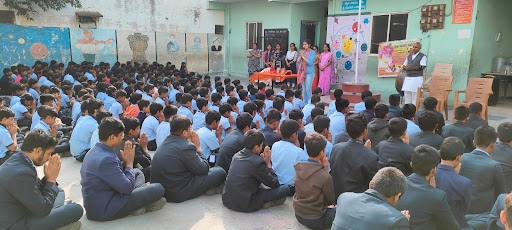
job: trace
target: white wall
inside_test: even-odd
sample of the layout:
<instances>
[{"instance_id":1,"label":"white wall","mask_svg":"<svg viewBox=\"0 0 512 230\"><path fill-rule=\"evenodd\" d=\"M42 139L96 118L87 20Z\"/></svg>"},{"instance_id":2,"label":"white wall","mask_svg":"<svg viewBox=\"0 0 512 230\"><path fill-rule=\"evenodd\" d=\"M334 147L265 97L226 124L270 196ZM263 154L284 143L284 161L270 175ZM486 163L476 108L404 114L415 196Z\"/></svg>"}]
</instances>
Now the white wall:
<instances>
[{"instance_id":1,"label":"white wall","mask_svg":"<svg viewBox=\"0 0 512 230\"><path fill-rule=\"evenodd\" d=\"M190 33L214 33L214 29L215 25L224 25L224 11L207 10L208 0L82 0L82 9L75 9L69 6L59 12L55 11L41 12L32 16L33 21L28 20L24 17L16 16L16 25L38 26L45 27L65 27L78 28L78 23L75 14L76 11L96 11L104 15L97 23L97 29L103 29L153 31ZM3 5L3 0L0 0L0 10L4 10L8 9Z\"/></svg>"}]
</instances>

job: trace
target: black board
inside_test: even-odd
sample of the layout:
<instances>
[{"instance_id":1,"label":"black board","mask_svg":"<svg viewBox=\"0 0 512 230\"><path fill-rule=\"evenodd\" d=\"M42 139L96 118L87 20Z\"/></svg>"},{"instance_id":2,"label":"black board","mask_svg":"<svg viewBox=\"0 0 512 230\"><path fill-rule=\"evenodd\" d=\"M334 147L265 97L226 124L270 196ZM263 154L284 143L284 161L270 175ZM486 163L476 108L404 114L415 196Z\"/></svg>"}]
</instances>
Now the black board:
<instances>
[{"instance_id":1,"label":"black board","mask_svg":"<svg viewBox=\"0 0 512 230\"><path fill-rule=\"evenodd\" d=\"M288 29L284 28L278 29L265 29L264 32L264 46L260 48L263 50L266 50L266 45L271 44L274 50L277 43L281 43L281 49L284 53L282 54L285 55L287 50L288 50L289 44L289 33Z\"/></svg>"}]
</instances>

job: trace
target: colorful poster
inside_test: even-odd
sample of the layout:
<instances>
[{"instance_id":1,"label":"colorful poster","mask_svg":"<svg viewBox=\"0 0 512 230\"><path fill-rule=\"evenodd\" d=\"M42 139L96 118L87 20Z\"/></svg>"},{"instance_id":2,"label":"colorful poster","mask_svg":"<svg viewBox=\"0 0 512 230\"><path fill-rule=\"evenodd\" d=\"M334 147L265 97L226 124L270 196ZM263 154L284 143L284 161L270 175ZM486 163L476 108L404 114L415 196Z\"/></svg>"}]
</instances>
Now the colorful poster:
<instances>
[{"instance_id":1,"label":"colorful poster","mask_svg":"<svg viewBox=\"0 0 512 230\"><path fill-rule=\"evenodd\" d=\"M17 26L15 25L0 24L0 44L1 50L0 55L1 65L4 67L9 67L13 65L22 64L32 66L37 60L49 63L52 60L66 64L71 60L70 49L69 28L43 27L45 28Z\"/></svg>"},{"instance_id":2,"label":"colorful poster","mask_svg":"<svg viewBox=\"0 0 512 230\"><path fill-rule=\"evenodd\" d=\"M114 65L117 60L117 55L116 30L88 29L70 28L70 33L72 60L76 63L81 63L85 61L97 64L104 62Z\"/></svg>"},{"instance_id":3,"label":"colorful poster","mask_svg":"<svg viewBox=\"0 0 512 230\"><path fill-rule=\"evenodd\" d=\"M473 15L474 1L475 0L454 0L453 10L452 23L455 24L471 24Z\"/></svg>"},{"instance_id":4,"label":"colorful poster","mask_svg":"<svg viewBox=\"0 0 512 230\"><path fill-rule=\"evenodd\" d=\"M126 63L128 61L141 63L151 63L156 61L156 51L155 36L155 32L124 31L117 30L117 39L118 61L122 63Z\"/></svg>"},{"instance_id":5,"label":"colorful poster","mask_svg":"<svg viewBox=\"0 0 512 230\"><path fill-rule=\"evenodd\" d=\"M331 52L336 56L334 61L336 70L337 82L341 82L364 83L366 76L366 70L370 44L369 43L371 24L371 15L361 15L361 25L358 25L358 15L353 15L349 16L328 17L327 41L331 46ZM356 65L358 65L358 71L357 82L356 80ZM356 52L359 52L359 59L356 59ZM359 35L359 46L356 41Z\"/></svg>"},{"instance_id":6,"label":"colorful poster","mask_svg":"<svg viewBox=\"0 0 512 230\"><path fill-rule=\"evenodd\" d=\"M208 34L208 42L209 50L208 48L209 55L208 53L209 59L209 70L208 72L212 75L223 75L224 69L224 37L223 35L213 34Z\"/></svg>"},{"instance_id":7,"label":"colorful poster","mask_svg":"<svg viewBox=\"0 0 512 230\"><path fill-rule=\"evenodd\" d=\"M156 46L158 51L157 54L157 61L162 64L170 62L174 65L179 68L181 66L181 62L186 62L187 57L186 53L185 42L185 33L160 32L156 32Z\"/></svg>"},{"instance_id":8,"label":"colorful poster","mask_svg":"<svg viewBox=\"0 0 512 230\"><path fill-rule=\"evenodd\" d=\"M187 67L189 72L195 72L203 74L208 72L208 55L209 45L207 39L207 33L202 34L196 33L186 33L186 43L187 63Z\"/></svg>"},{"instance_id":9,"label":"colorful poster","mask_svg":"<svg viewBox=\"0 0 512 230\"><path fill-rule=\"evenodd\" d=\"M378 51L379 58L378 67L378 77L396 77L399 73L405 61L409 54L410 50L415 43L420 42L419 38L414 40L407 40L386 42L380 43Z\"/></svg>"}]
</instances>

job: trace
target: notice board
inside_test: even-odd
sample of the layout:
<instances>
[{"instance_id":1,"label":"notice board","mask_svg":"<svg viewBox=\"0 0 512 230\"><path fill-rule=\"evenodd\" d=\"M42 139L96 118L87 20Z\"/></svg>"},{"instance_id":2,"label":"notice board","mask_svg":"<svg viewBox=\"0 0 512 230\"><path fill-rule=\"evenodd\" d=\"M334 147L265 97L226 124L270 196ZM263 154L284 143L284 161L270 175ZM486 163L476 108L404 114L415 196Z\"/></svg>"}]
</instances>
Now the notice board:
<instances>
[{"instance_id":1,"label":"notice board","mask_svg":"<svg viewBox=\"0 0 512 230\"><path fill-rule=\"evenodd\" d=\"M453 11L452 23L455 24L470 24L472 21L473 12L474 4L474 0L454 0Z\"/></svg>"},{"instance_id":2,"label":"notice board","mask_svg":"<svg viewBox=\"0 0 512 230\"><path fill-rule=\"evenodd\" d=\"M281 49L284 53L285 55L288 48L289 37L289 33L288 29L282 28L284 29L265 29L264 32L264 46L260 48L262 48L262 50L266 50L266 46L270 43L275 51L276 44L278 43L281 45Z\"/></svg>"}]
</instances>

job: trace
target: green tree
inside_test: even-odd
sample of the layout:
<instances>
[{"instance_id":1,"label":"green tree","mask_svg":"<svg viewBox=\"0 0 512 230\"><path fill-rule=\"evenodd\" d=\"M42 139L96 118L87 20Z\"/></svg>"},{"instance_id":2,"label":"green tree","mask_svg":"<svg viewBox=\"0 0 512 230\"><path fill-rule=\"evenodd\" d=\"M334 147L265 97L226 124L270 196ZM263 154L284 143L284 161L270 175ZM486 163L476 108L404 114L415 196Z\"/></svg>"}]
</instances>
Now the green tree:
<instances>
[{"instance_id":1,"label":"green tree","mask_svg":"<svg viewBox=\"0 0 512 230\"><path fill-rule=\"evenodd\" d=\"M17 15L25 17L30 20L34 19L30 16L35 13L37 13L41 9L45 12L49 10L60 10L66 7L67 4L69 4L73 7L78 8L82 7L80 0L5 0L3 5L7 7L11 10L15 10Z\"/></svg>"}]
</instances>

